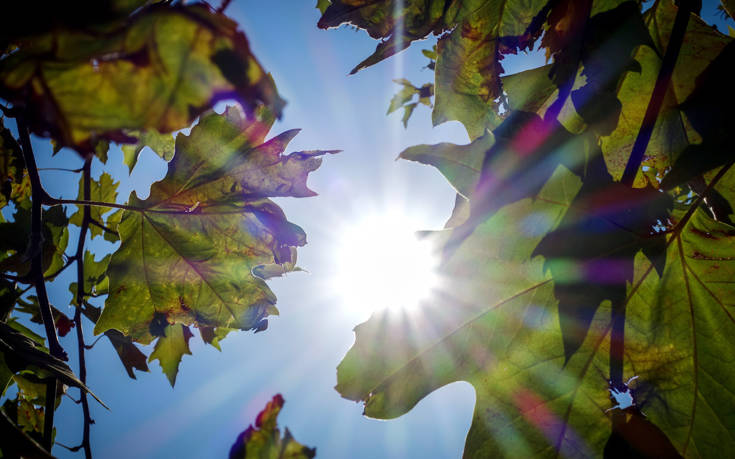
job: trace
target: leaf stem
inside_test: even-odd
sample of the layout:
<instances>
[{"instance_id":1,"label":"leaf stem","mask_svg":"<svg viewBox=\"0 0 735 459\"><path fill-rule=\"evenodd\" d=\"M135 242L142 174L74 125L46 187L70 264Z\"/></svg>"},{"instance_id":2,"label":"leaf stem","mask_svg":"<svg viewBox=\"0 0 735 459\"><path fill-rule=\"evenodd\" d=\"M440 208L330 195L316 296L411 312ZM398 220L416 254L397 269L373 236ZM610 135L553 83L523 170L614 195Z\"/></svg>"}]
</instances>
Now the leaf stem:
<instances>
[{"instance_id":1,"label":"leaf stem","mask_svg":"<svg viewBox=\"0 0 735 459\"><path fill-rule=\"evenodd\" d=\"M695 10L694 0L680 0L678 9L668 44L643 121L621 180L622 183L628 186L632 186L641 164L655 125L665 95L670 83L675 65L681 48L689 19L690 13Z\"/></svg>"},{"instance_id":2,"label":"leaf stem","mask_svg":"<svg viewBox=\"0 0 735 459\"><path fill-rule=\"evenodd\" d=\"M115 236L119 236L118 232L106 226L94 219L90 219L90 224L96 226L104 231L115 235ZM90 207L85 207L85 212L86 210Z\"/></svg>"},{"instance_id":3,"label":"leaf stem","mask_svg":"<svg viewBox=\"0 0 735 459\"><path fill-rule=\"evenodd\" d=\"M84 284L84 247L89 226L92 220L89 206L84 206L83 215L76 253L74 257L77 263L77 286L76 301L77 305L74 317L78 348L79 370L79 379L86 386L86 369L85 352L86 346L84 341L82 317L82 305L85 297ZM84 449L85 459L91 459L90 427L93 422L90 415L89 405L86 392L80 388L80 398L83 414L83 437L81 445ZM86 158L82 169L83 175L83 196L85 200L89 200L91 195L91 166L92 156Z\"/></svg>"}]
</instances>

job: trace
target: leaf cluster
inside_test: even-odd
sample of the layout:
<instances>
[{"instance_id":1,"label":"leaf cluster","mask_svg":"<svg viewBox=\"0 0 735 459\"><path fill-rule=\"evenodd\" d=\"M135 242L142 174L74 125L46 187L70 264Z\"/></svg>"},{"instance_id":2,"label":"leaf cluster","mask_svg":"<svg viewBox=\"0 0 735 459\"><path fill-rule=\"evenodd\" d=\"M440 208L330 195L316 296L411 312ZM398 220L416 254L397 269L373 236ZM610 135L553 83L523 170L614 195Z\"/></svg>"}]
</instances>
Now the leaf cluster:
<instances>
[{"instance_id":1,"label":"leaf cluster","mask_svg":"<svg viewBox=\"0 0 735 459\"><path fill-rule=\"evenodd\" d=\"M289 221L273 197L308 197L316 194L306 186L308 174L318 168L326 151L283 152L299 130L287 131L268 139L269 131L284 106L271 77L252 54L246 36L228 16L206 4L139 0L120 0L109 2L83 2L88 8L73 9L64 4L30 1L4 6L0 21L0 95L4 117L0 122L0 387L3 398L1 455L49 457L54 435L53 413L69 387L79 388L84 424L82 443L69 449L91 456L89 395L97 399L86 385L85 350L91 347L82 332L85 320L94 324L94 334L106 336L131 379L156 359L173 386L195 329L203 341L219 349L221 339L234 330L266 330L269 316L278 314L275 296L265 282L269 277L296 270L296 249L306 243L305 231ZM143 148L149 147L168 163L167 177L153 185L148 199L121 195L113 175L92 173L92 166L107 165L109 150L121 147L124 164L132 171ZM48 138L56 152L65 147L77 152L81 168L68 170L70 188L78 184L77 199L60 199L47 194L32 148ZM79 371L75 374L65 362L69 356L57 337L76 333ZM68 305L51 304L46 288L47 282L65 283L72 297ZM111 254L89 248L102 239L112 244ZM221 115L211 110L222 99L234 102ZM25 326L30 322L44 325L45 337ZM76 277L64 272L74 265ZM175 133L189 127L189 134Z\"/></svg>"},{"instance_id":2,"label":"leaf cluster","mask_svg":"<svg viewBox=\"0 0 735 459\"><path fill-rule=\"evenodd\" d=\"M733 192L730 71L734 41L703 21L694 2L659 0L644 9L642 2L601 0L477 1L348 1L336 1L325 8L318 26L326 28L349 22L381 40L374 53L355 67L354 72L374 64L427 37L437 34L433 118L434 125L450 120L462 121L472 141L467 145L417 145L402 152L399 157L436 167L457 191L456 206L444 230L431 233L442 253L441 274L447 286L412 315L410 325L383 311L356 328L356 342L338 368L338 391L346 398L364 402L367 416L386 419L401 415L434 390L453 381L466 380L476 388L477 404L465 446L464 457L662 457L735 455L732 368L735 327L732 305ZM546 54L548 65L508 75L501 64L505 55L538 49ZM628 394L633 403L621 407L614 394ZM390 103L393 110L405 99L400 92Z\"/></svg>"}]
</instances>

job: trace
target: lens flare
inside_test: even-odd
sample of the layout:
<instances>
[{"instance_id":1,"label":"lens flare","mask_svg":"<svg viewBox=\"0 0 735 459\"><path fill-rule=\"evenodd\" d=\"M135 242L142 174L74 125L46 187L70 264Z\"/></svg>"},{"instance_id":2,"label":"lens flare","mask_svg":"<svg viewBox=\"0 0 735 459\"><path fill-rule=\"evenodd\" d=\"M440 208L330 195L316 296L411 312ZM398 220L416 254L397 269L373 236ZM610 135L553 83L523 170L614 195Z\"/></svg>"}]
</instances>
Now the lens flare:
<instances>
[{"instance_id":1,"label":"lens flare","mask_svg":"<svg viewBox=\"0 0 735 459\"><path fill-rule=\"evenodd\" d=\"M416 231L420 228L420 224L401 214L394 212L368 217L344 229L338 245L337 260L338 271L334 281L335 292L346 306L367 312L388 308L406 311L414 308L423 300L427 299L439 284L438 265L438 255L429 242L418 237Z\"/></svg>"}]
</instances>

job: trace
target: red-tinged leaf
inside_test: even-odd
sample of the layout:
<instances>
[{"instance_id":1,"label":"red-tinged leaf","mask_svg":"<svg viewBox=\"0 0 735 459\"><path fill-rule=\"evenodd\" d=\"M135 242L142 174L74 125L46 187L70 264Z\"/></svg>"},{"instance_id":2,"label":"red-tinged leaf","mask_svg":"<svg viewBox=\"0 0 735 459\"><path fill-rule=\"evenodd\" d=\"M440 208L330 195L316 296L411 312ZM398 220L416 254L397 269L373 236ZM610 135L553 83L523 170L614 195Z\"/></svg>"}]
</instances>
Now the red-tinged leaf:
<instances>
[{"instance_id":1,"label":"red-tinged leaf","mask_svg":"<svg viewBox=\"0 0 735 459\"><path fill-rule=\"evenodd\" d=\"M284 404L284 400L280 394L276 394L261 412L256 417L255 426L250 425L247 429L240 434L230 449L229 459L258 459L262 458L293 459L309 459L315 457L317 448L309 448L295 441L287 427L282 436L277 426L277 418Z\"/></svg>"}]
</instances>

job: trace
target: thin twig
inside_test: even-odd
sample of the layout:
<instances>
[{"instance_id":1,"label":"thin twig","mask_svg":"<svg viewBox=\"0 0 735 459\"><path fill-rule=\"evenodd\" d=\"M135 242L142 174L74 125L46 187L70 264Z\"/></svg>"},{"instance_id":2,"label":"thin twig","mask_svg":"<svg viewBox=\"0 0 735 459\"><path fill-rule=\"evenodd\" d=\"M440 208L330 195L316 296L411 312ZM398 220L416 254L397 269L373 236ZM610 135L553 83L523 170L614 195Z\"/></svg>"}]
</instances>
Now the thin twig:
<instances>
[{"instance_id":1,"label":"thin twig","mask_svg":"<svg viewBox=\"0 0 735 459\"><path fill-rule=\"evenodd\" d=\"M82 172L83 168L76 169L60 168L54 167L51 167L47 168L38 168L39 171L58 171L76 173Z\"/></svg>"},{"instance_id":2,"label":"thin twig","mask_svg":"<svg viewBox=\"0 0 735 459\"><path fill-rule=\"evenodd\" d=\"M82 447L84 445L79 445L72 447L68 446L58 442L55 442L55 444L66 449L71 452L75 452L79 451Z\"/></svg>"},{"instance_id":3,"label":"thin twig","mask_svg":"<svg viewBox=\"0 0 735 459\"><path fill-rule=\"evenodd\" d=\"M77 339L79 366L79 377L81 382L86 385L86 378L85 345L83 332L82 313L82 305L85 297L84 288L84 247L89 226L92 220L89 206L84 206L82 220L75 258L77 262L77 286L76 301L77 305L74 318ZM83 437L81 445L84 449L85 459L91 459L90 427L93 422L90 415L89 406L86 392L80 389L80 397L83 413ZM85 159L83 170L83 198L89 201L91 193L91 166L92 156Z\"/></svg>"},{"instance_id":4,"label":"thin twig","mask_svg":"<svg viewBox=\"0 0 735 459\"><path fill-rule=\"evenodd\" d=\"M96 220L91 218L90 223L95 226L96 226L104 231L119 237L119 233L116 231L102 224Z\"/></svg>"},{"instance_id":5,"label":"thin twig","mask_svg":"<svg viewBox=\"0 0 735 459\"><path fill-rule=\"evenodd\" d=\"M216 12L221 14L224 13L224 12L230 4L231 2L231 0L223 0L219 7L217 8Z\"/></svg>"},{"instance_id":6,"label":"thin twig","mask_svg":"<svg viewBox=\"0 0 735 459\"><path fill-rule=\"evenodd\" d=\"M60 274L72 264L76 261L76 257L70 257L66 264L60 268L55 272L44 277L45 280L52 280Z\"/></svg>"},{"instance_id":7,"label":"thin twig","mask_svg":"<svg viewBox=\"0 0 735 459\"><path fill-rule=\"evenodd\" d=\"M106 335L102 334L94 340L92 344L88 345L85 345L85 349L88 350L92 349L100 340L100 339Z\"/></svg>"}]
</instances>

